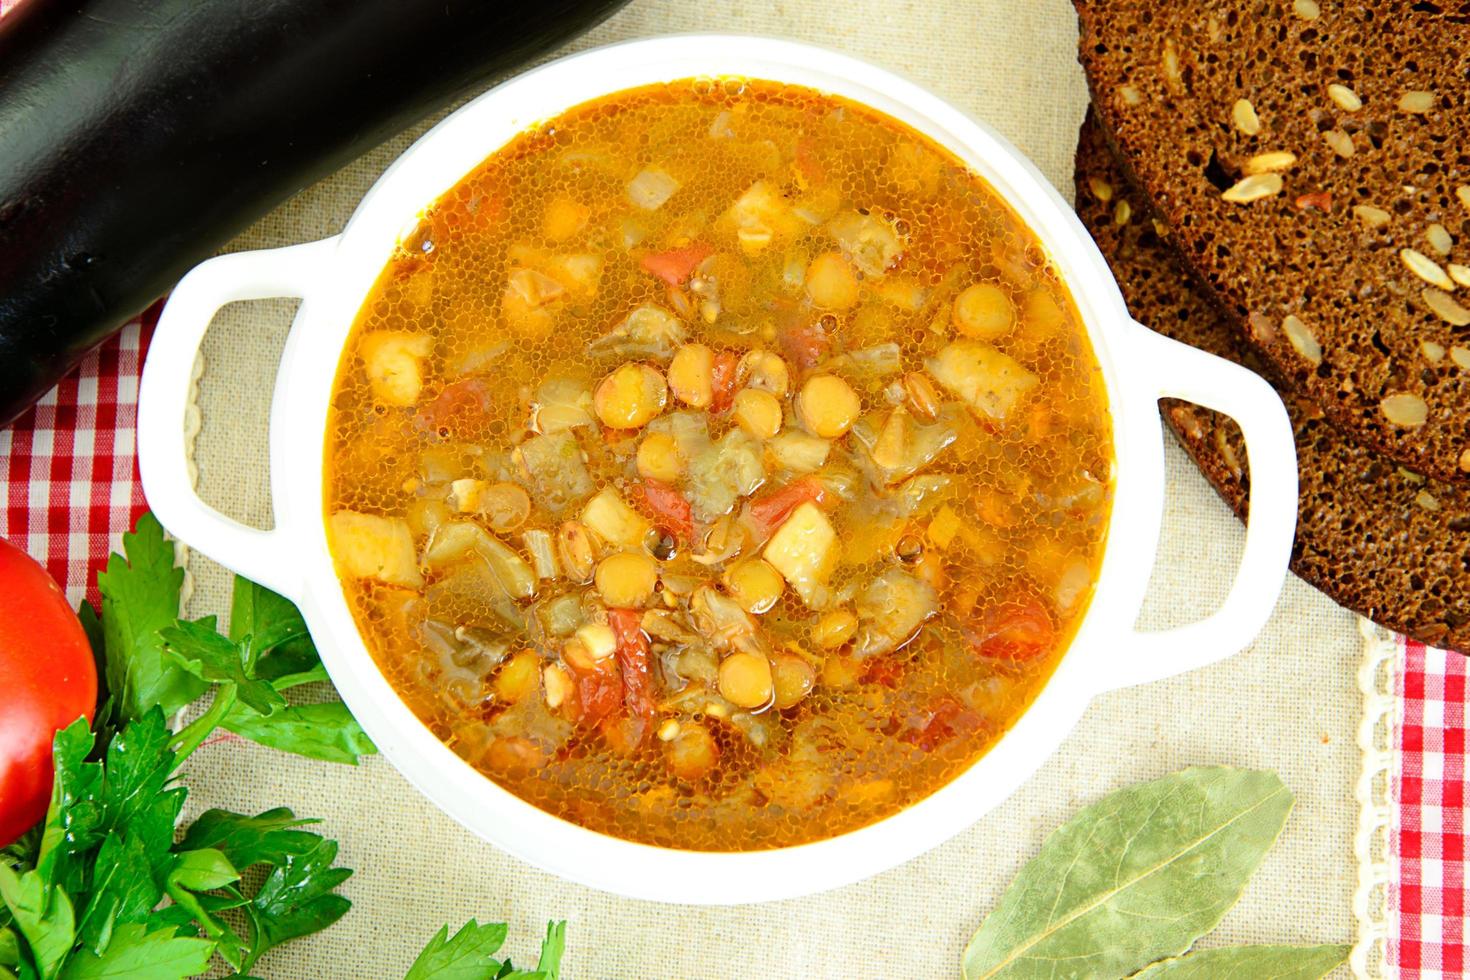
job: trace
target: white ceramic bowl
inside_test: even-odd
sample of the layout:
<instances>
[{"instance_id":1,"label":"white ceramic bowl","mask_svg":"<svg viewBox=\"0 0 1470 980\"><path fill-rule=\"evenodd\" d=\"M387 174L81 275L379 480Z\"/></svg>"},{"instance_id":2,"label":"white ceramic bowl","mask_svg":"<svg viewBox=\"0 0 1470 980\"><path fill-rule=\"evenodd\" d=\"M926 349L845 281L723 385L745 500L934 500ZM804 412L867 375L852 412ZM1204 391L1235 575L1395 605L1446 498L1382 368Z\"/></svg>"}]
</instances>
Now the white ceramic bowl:
<instances>
[{"instance_id":1,"label":"white ceramic bowl","mask_svg":"<svg viewBox=\"0 0 1470 980\"><path fill-rule=\"evenodd\" d=\"M1109 269L1069 206L1031 164L1000 136L924 90L873 66L821 48L756 37L701 35L635 41L576 54L507 81L455 112L408 149L368 192L341 235L311 244L215 257L190 272L171 295L151 345L140 392L139 449L145 494L158 519L176 536L224 565L297 601L340 694L385 756L432 801L479 836L542 868L607 891L667 902L727 904L784 898L829 889L898 865L958 833L1014 791L1058 747L1094 695L1212 663L1244 647L1267 620L1282 584L1292 539L1297 495L1294 443L1283 405L1264 380L1235 365L1166 339L1132 322ZM324 427L333 378L349 327L401 234L431 202L522 130L578 104L630 87L696 76L738 76L803 85L869 105L932 137L984 177L1032 227L1057 263L1084 319L1104 376L1113 423L1116 464L1111 528L1091 609L1052 679L1016 726L966 772L922 801L874 825L817 843L751 853L707 853L658 848L595 833L549 815L500 788L449 750L409 710L380 673L358 634L329 558L323 516ZM1236 582L1222 608L1206 619L1169 632L1137 633L1134 628L1154 559L1163 506L1162 435L1157 398L1178 397L1227 412L1242 425L1248 450L1253 495L1245 548ZM270 462L275 528L263 532L228 519L197 498L188 475L183 422L192 364L211 317L226 302L284 296L303 299L283 352L270 417Z\"/></svg>"}]
</instances>

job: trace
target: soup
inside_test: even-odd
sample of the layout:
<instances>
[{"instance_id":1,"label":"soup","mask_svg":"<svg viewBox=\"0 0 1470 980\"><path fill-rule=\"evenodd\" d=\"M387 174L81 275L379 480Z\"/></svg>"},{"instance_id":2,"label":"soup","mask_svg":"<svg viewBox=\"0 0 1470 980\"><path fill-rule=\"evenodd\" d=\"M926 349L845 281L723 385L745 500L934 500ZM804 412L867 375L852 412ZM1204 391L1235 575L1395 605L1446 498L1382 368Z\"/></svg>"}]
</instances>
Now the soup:
<instances>
[{"instance_id":1,"label":"soup","mask_svg":"<svg viewBox=\"0 0 1470 980\"><path fill-rule=\"evenodd\" d=\"M920 800L974 763L1032 702L1067 646L1092 594L1111 498L1111 433L1100 372L1075 308L1038 241L984 182L923 136L858 104L775 83L691 80L621 93L574 109L514 139L435 203L400 244L353 325L335 380L326 446L325 515L333 558L358 627L384 675L427 727L470 764L524 801L595 831L651 844L700 850L749 850L800 844L859 828Z\"/></svg>"}]
</instances>

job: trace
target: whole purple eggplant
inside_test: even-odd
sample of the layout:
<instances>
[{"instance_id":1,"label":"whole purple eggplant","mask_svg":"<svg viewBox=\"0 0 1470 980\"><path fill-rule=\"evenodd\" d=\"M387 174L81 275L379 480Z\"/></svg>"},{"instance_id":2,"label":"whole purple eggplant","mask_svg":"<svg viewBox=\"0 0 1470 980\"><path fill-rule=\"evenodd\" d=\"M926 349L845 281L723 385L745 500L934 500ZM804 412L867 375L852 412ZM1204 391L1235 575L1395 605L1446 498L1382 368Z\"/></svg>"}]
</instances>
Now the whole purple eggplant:
<instances>
[{"instance_id":1,"label":"whole purple eggplant","mask_svg":"<svg viewBox=\"0 0 1470 980\"><path fill-rule=\"evenodd\" d=\"M605 19L626 0L432 0L25 0L0 22L0 424L6 424L43 394L91 348L166 291L182 274L284 199L493 75L520 65Z\"/></svg>"}]
</instances>

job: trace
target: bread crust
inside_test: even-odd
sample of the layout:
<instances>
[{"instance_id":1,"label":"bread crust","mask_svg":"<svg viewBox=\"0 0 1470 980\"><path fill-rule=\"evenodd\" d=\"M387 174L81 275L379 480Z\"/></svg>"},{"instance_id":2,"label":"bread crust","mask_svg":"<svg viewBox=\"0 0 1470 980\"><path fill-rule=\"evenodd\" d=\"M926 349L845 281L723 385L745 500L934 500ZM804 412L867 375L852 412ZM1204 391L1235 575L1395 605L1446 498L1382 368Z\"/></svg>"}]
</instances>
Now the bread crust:
<instances>
[{"instance_id":1,"label":"bread crust","mask_svg":"<svg viewBox=\"0 0 1470 980\"><path fill-rule=\"evenodd\" d=\"M1418 472L1454 483L1470 479L1470 280L1470 232L1470 17L1461 4L1323 0L1160 2L1133 0L1074 0L1081 19L1080 55L1100 121L1132 180L1169 223L1180 258L1215 304L1229 311L1238 336L1351 438Z\"/></svg>"},{"instance_id":2,"label":"bread crust","mask_svg":"<svg viewBox=\"0 0 1470 980\"><path fill-rule=\"evenodd\" d=\"M1341 604L1392 629L1437 646L1470 652L1470 488L1425 478L1356 443L1327 422L1319 410L1278 375L1271 379L1282 393L1293 422L1300 473L1299 522L1290 566L1297 574ZM1082 128L1076 160L1077 210L1115 273L1134 318L1168 336L1254 368L1271 378L1273 371L1240 336L1239 327L1192 284L1168 243L1169 229L1155 223L1151 202L1131 185L1111 153L1102 131L1090 114ZM1249 475L1244 444L1238 427L1226 416L1182 402L1166 401L1162 407L1164 418L1194 462L1236 514L1244 520L1249 501Z\"/></svg>"}]
</instances>

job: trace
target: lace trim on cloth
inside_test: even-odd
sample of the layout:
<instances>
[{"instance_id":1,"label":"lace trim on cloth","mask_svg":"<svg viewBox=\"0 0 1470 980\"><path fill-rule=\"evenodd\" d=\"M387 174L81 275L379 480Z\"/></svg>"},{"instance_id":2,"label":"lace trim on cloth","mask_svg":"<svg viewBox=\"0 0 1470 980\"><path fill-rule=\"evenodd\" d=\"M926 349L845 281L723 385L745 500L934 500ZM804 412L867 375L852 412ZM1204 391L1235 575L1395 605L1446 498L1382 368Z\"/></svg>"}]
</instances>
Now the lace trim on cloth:
<instances>
[{"instance_id":1,"label":"lace trim on cloth","mask_svg":"<svg viewBox=\"0 0 1470 980\"><path fill-rule=\"evenodd\" d=\"M1356 943L1349 960L1352 972L1358 978L1386 978L1394 975L1387 962L1390 921L1389 897L1392 878L1392 776L1395 756L1394 735L1400 721L1394 680L1402 670L1401 645L1366 619L1358 620L1364 646L1357 682L1363 697L1363 715L1358 728L1358 744L1362 754L1362 768L1355 791L1361 810L1354 846L1358 870L1358 882L1352 908L1358 925Z\"/></svg>"},{"instance_id":2,"label":"lace trim on cloth","mask_svg":"<svg viewBox=\"0 0 1470 980\"><path fill-rule=\"evenodd\" d=\"M183 423L188 477L191 486L197 489L198 469L195 460L195 450L197 439L202 427L202 414L198 404L199 384L206 367L202 351L197 354L191 369ZM173 539L176 564L184 569L180 592L180 611L187 611L194 589L194 579L189 564L189 547L179 539Z\"/></svg>"}]
</instances>

